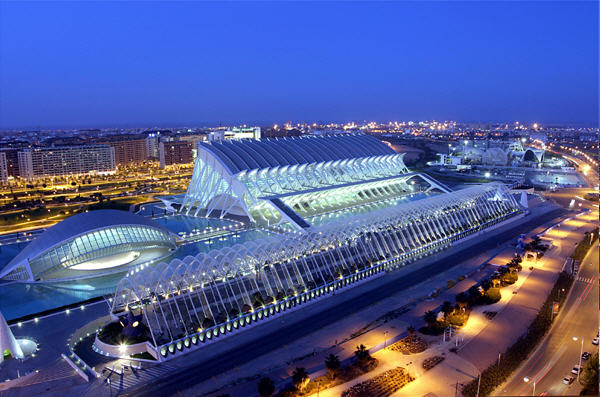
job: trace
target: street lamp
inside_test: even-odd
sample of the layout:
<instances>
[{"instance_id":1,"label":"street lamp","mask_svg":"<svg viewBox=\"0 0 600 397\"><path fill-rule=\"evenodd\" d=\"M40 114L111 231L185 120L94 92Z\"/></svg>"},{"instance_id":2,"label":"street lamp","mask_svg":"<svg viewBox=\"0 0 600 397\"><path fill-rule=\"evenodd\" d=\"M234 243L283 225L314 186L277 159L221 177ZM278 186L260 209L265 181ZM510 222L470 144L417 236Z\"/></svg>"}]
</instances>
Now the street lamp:
<instances>
[{"instance_id":1,"label":"street lamp","mask_svg":"<svg viewBox=\"0 0 600 397\"><path fill-rule=\"evenodd\" d=\"M584 339L582 336L581 341L580 349L579 362L577 377L578 382L579 381L581 370L581 365L583 350ZM578 337L574 336L573 339L573 341L577 341L578 339Z\"/></svg>"},{"instance_id":2,"label":"street lamp","mask_svg":"<svg viewBox=\"0 0 600 397\"><path fill-rule=\"evenodd\" d=\"M384 331L384 349L386 349L387 341L387 337L388 331Z\"/></svg>"},{"instance_id":3,"label":"street lamp","mask_svg":"<svg viewBox=\"0 0 600 397\"><path fill-rule=\"evenodd\" d=\"M536 396L535 395L536 382L534 378L533 381L533 389L532 396ZM531 380L529 377L524 377L523 380L526 384L527 383Z\"/></svg>"}]
</instances>

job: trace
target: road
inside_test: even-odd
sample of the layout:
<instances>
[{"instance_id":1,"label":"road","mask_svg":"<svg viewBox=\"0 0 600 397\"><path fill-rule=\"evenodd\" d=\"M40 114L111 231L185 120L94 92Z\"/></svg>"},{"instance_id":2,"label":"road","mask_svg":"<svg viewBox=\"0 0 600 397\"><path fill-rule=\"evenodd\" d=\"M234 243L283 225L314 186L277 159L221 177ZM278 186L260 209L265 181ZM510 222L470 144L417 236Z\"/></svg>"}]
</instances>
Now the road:
<instances>
[{"instance_id":1,"label":"road","mask_svg":"<svg viewBox=\"0 0 600 397\"><path fill-rule=\"evenodd\" d=\"M564 209L557 209L548 213L534 217L511 227L501 234L483 237L477 246L465 247L449 256L434 262L418 271L409 274L399 279L392 279L378 288L317 313L306 319L281 326L275 331L264 335L260 335L248 342L207 361L198 353L186 356L186 367L157 378L147 379L119 395L126 396L155 395L176 395L178 391L187 389L201 382L281 347L369 306L403 289L411 287L429 278L431 274L435 274L445 271L450 267L482 252L495 248L499 244L510 240L522 233L526 233L538 226L564 214Z\"/></svg>"},{"instance_id":2,"label":"road","mask_svg":"<svg viewBox=\"0 0 600 397\"><path fill-rule=\"evenodd\" d=\"M562 379L569 374L573 366L579 363L579 358L582 338L584 339L583 350L591 353L598 352L598 347L590 343L598 331L599 304L598 299L598 277L599 271L598 264L599 256L598 243L594 249L590 251L582 263L571 293L548 336L540 345L538 349L531 355L525 364L520 367L497 395L502 396L510 396L533 395L533 381L536 382L535 395L539 395L545 392L550 396L571 395L578 395L581 388L577 383L577 379L570 387L562 383ZM525 377L531 380L527 383L523 382ZM574 341L573 337L577 337L578 341Z\"/></svg>"}]
</instances>

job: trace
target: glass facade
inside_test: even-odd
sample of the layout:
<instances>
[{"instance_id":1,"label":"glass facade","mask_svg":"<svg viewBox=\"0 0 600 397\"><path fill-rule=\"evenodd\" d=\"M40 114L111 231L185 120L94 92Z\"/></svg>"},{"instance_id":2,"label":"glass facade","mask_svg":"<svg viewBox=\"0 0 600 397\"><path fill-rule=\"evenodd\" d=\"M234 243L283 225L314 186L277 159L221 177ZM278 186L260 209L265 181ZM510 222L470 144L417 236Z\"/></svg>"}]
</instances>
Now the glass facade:
<instances>
[{"instance_id":1,"label":"glass facade","mask_svg":"<svg viewBox=\"0 0 600 397\"><path fill-rule=\"evenodd\" d=\"M448 247L454 242L485 229L519 213L521 208L503 184L491 183L444 194L433 195L423 199L383 208L309 228L306 233L287 233L173 260L141 271L129 274L119 282L113 301L113 315L123 315L128 310L141 310L145 324L150 328L154 344L164 358L186 338L195 336L201 341L226 333L233 328L268 317L294 306L300 305L384 272L393 270Z\"/></svg>"},{"instance_id":2,"label":"glass facade","mask_svg":"<svg viewBox=\"0 0 600 397\"><path fill-rule=\"evenodd\" d=\"M169 233L150 227L138 225L124 225L122 226L114 226L89 232L70 239L38 256L29 262L32 273L36 275L36 279L43 278L48 274L58 270L66 269L81 263L134 250L144 250L154 248L175 248Z\"/></svg>"}]
</instances>

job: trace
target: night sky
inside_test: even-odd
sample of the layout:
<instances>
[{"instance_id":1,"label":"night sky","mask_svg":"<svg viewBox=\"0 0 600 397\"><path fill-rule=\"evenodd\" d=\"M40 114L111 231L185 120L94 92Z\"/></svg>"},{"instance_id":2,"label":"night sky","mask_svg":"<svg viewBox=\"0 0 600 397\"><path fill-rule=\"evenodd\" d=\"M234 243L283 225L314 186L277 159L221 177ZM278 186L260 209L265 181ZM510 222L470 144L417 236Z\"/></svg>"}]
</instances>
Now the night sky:
<instances>
[{"instance_id":1,"label":"night sky","mask_svg":"<svg viewBox=\"0 0 600 397\"><path fill-rule=\"evenodd\" d=\"M91 2L41 3L0 3L0 128L204 125L210 123L266 123L286 121L414 120L509 121L594 125L598 124L598 2L483 2L285 3L187 3L95 3Z\"/></svg>"}]
</instances>

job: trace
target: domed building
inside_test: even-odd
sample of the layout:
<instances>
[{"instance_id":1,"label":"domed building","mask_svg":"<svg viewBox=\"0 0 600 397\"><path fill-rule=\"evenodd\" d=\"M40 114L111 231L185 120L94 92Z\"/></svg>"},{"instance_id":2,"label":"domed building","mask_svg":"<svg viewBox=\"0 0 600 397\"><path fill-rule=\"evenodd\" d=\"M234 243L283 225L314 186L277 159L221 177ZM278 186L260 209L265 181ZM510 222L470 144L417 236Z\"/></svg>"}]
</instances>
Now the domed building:
<instances>
[{"instance_id":1,"label":"domed building","mask_svg":"<svg viewBox=\"0 0 600 397\"><path fill-rule=\"evenodd\" d=\"M24 281L37 281L85 278L124 271L130 267L140 265L164 258L176 249L174 236L171 232L152 220L129 212L114 210L97 210L72 216L51 227L30 243L0 271L0 279Z\"/></svg>"},{"instance_id":2,"label":"domed building","mask_svg":"<svg viewBox=\"0 0 600 397\"><path fill-rule=\"evenodd\" d=\"M483 153L482 158L482 163L486 165L505 166L508 162L508 157L505 151L498 147L493 147L488 149Z\"/></svg>"}]
</instances>

